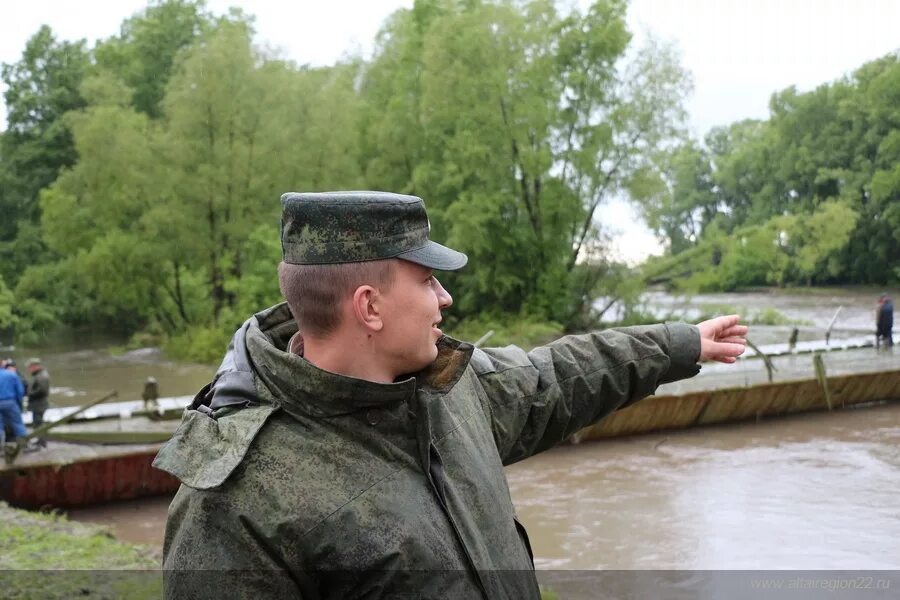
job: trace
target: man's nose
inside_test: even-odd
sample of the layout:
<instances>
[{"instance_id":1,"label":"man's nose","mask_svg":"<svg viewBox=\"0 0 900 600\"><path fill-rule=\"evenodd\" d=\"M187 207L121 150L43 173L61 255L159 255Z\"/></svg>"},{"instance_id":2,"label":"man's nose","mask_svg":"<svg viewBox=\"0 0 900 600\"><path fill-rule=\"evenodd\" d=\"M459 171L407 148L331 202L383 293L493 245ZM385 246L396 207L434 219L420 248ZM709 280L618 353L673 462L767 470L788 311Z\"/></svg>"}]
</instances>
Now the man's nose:
<instances>
[{"instance_id":1,"label":"man's nose","mask_svg":"<svg viewBox=\"0 0 900 600\"><path fill-rule=\"evenodd\" d=\"M435 281L437 286L437 294L439 302L439 308L444 309L449 307L452 305L453 301L452 297L435 277Z\"/></svg>"}]
</instances>

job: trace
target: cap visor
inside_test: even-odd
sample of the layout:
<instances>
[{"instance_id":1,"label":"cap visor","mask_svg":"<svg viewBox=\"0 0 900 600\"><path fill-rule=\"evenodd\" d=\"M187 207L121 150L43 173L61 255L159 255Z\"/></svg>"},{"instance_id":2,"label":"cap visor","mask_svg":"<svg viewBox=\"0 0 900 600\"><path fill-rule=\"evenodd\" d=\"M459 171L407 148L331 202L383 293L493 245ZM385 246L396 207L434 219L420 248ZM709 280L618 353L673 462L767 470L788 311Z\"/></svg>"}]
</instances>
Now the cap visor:
<instances>
[{"instance_id":1,"label":"cap visor","mask_svg":"<svg viewBox=\"0 0 900 600\"><path fill-rule=\"evenodd\" d=\"M419 264L434 269L446 271L452 271L460 269L466 265L468 260L466 255L437 243L429 240L425 246L397 255L398 258Z\"/></svg>"}]
</instances>

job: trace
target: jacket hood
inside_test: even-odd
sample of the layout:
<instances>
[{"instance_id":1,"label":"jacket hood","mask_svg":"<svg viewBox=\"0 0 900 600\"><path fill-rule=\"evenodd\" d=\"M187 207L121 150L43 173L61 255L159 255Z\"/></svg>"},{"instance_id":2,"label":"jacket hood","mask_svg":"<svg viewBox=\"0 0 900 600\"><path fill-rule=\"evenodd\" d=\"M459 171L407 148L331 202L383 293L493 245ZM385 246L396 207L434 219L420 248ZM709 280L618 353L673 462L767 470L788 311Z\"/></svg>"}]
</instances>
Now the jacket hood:
<instances>
[{"instance_id":1,"label":"jacket hood","mask_svg":"<svg viewBox=\"0 0 900 600\"><path fill-rule=\"evenodd\" d=\"M234 334L224 358L212 382L199 391L184 413L181 424L169 442L163 446L154 461L154 466L172 474L191 487L205 489L220 485L241 462L254 438L270 416L280 409L294 417L326 418L411 400L419 387L440 394L451 390L467 367L473 351L472 345L444 336L438 341L438 358L426 369L392 384L381 384L323 371L303 358L287 351L290 339L298 330L286 302L258 313L246 321Z\"/></svg>"},{"instance_id":2,"label":"jacket hood","mask_svg":"<svg viewBox=\"0 0 900 600\"><path fill-rule=\"evenodd\" d=\"M302 357L287 351L290 339L297 331L297 326L286 304L281 304L256 315L257 326L248 328L245 338L247 361L254 365L259 385L265 388L267 393L288 412L294 414L298 411L315 417L331 417L410 400L420 387L438 393L449 391L462 375L472 355L473 347L469 344L444 336L438 340L438 356L432 365L420 372L399 378L396 382L384 384L336 374L320 369Z\"/></svg>"}]
</instances>

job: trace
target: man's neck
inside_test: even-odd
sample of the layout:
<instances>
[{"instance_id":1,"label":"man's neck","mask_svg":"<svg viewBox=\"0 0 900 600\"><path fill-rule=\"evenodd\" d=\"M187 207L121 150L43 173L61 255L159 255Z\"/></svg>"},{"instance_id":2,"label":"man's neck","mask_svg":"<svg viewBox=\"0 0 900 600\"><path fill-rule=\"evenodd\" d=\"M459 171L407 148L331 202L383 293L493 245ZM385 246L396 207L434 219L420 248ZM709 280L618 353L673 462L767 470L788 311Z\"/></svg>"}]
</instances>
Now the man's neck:
<instances>
[{"instance_id":1,"label":"man's neck","mask_svg":"<svg viewBox=\"0 0 900 600\"><path fill-rule=\"evenodd\" d=\"M304 337L303 342L303 357L318 368L332 373L378 383L392 383L396 376L386 367L378 361L376 356L365 340L343 340L339 338L320 339Z\"/></svg>"}]
</instances>

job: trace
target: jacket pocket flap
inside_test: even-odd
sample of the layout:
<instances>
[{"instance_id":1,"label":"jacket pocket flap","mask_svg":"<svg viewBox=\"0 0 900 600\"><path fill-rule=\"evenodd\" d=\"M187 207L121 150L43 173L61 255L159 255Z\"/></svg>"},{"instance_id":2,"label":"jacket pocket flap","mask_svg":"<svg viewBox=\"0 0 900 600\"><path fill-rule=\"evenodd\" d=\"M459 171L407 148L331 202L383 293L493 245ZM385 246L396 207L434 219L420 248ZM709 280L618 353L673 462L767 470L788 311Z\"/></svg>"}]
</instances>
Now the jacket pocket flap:
<instances>
[{"instance_id":1,"label":"jacket pocket flap","mask_svg":"<svg viewBox=\"0 0 900 600\"><path fill-rule=\"evenodd\" d=\"M184 484L195 489L209 489L221 485L242 461L249 447L268 417L280 407L271 405L255 405L235 411L216 419L197 410L186 409L182 422L171 439L161 448L153 462L153 466L177 477Z\"/></svg>"}]
</instances>

